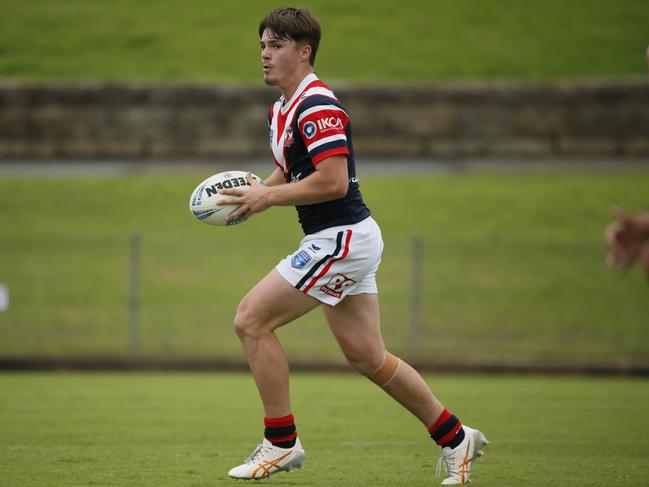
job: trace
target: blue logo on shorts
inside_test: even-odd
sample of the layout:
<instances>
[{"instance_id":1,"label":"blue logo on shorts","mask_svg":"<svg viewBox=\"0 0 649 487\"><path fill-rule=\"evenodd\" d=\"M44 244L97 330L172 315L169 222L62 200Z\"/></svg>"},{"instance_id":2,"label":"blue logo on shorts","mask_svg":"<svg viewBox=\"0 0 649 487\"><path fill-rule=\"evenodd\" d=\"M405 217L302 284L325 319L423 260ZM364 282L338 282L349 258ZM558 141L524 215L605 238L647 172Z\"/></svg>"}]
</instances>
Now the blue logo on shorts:
<instances>
[{"instance_id":1,"label":"blue logo on shorts","mask_svg":"<svg viewBox=\"0 0 649 487\"><path fill-rule=\"evenodd\" d=\"M299 269L303 268L311 260L311 256L304 250L301 250L294 255L293 256L291 262L292 266Z\"/></svg>"}]
</instances>

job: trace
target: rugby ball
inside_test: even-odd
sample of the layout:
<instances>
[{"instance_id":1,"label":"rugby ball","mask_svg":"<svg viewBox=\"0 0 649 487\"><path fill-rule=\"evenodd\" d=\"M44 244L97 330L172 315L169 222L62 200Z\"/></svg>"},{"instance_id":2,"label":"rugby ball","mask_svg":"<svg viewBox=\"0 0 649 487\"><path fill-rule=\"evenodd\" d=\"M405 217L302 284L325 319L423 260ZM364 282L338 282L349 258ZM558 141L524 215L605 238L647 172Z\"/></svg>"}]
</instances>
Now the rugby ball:
<instances>
[{"instance_id":1,"label":"rugby ball","mask_svg":"<svg viewBox=\"0 0 649 487\"><path fill-rule=\"evenodd\" d=\"M246 178L247 172L243 171L226 171L211 176L200 183L192 193L189 202L189 208L194 217L200 221L207 224L219 226L228 226L237 224L244 221L241 217L226 223L227 216L240 207L235 205L217 205L216 202L228 199L228 195L219 195L220 191L224 189L246 189L250 186ZM261 180L257 175L251 174L252 179L261 183Z\"/></svg>"}]
</instances>

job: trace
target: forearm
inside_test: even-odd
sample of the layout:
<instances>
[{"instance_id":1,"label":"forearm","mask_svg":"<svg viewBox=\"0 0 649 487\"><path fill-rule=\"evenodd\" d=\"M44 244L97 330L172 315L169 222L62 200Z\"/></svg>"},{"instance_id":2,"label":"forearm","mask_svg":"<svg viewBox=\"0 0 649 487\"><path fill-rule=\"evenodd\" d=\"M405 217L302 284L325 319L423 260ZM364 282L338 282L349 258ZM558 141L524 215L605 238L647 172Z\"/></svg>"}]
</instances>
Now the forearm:
<instances>
[{"instance_id":1,"label":"forearm","mask_svg":"<svg viewBox=\"0 0 649 487\"><path fill-rule=\"evenodd\" d=\"M334 180L323 176L318 170L299 182L270 187L266 195L269 206L284 206L305 205L319 203L334 200L344 197L347 193L348 183L345 178L344 184L339 180Z\"/></svg>"},{"instance_id":2,"label":"forearm","mask_svg":"<svg viewBox=\"0 0 649 487\"><path fill-rule=\"evenodd\" d=\"M239 188L223 189L218 193L224 196L232 196L226 200L217 201L217 204L239 205L239 208L229 214L228 219L230 221L243 216L261 212L272 206L282 206L305 205L319 203L339 199L347 194L349 184L346 157L339 157L335 156L321 161L314 172L298 182L287 184L281 184L280 175L283 179L283 175L278 168L266 181L265 185L253 181L248 174L248 181L250 185L245 191Z\"/></svg>"},{"instance_id":3,"label":"forearm","mask_svg":"<svg viewBox=\"0 0 649 487\"><path fill-rule=\"evenodd\" d=\"M269 186L274 186L286 184L286 182L283 171L277 167L274 172L266 179L264 181L264 185Z\"/></svg>"}]
</instances>

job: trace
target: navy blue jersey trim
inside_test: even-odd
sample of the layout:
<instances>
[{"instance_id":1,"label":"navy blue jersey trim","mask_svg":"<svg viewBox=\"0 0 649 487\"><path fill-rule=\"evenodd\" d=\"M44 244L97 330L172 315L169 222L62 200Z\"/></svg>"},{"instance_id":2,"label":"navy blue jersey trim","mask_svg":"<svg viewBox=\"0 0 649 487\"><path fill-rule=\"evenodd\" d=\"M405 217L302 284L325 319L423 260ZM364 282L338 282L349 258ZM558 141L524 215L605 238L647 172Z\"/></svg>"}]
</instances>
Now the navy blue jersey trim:
<instances>
[{"instance_id":1,"label":"navy blue jersey trim","mask_svg":"<svg viewBox=\"0 0 649 487\"><path fill-rule=\"evenodd\" d=\"M337 256L341 249L342 245L343 231L341 231L337 234L336 247L333 253L329 254L324 257L310 268L308 272L295 286L296 289L300 289L313 274L329 259Z\"/></svg>"},{"instance_id":2,"label":"navy blue jersey trim","mask_svg":"<svg viewBox=\"0 0 649 487\"><path fill-rule=\"evenodd\" d=\"M335 140L321 145L315 148L310 151L308 151L309 157L313 157L319 154L335 148L345 148L349 149L348 144L346 140L338 139L340 140Z\"/></svg>"},{"instance_id":3,"label":"navy blue jersey trim","mask_svg":"<svg viewBox=\"0 0 649 487\"><path fill-rule=\"evenodd\" d=\"M318 106L333 106L342 110L348 115L345 108L336 98L332 98L328 96L319 94L320 95L312 95L305 98L301 103L296 113L295 120L298 120L302 112L310 108Z\"/></svg>"}]
</instances>

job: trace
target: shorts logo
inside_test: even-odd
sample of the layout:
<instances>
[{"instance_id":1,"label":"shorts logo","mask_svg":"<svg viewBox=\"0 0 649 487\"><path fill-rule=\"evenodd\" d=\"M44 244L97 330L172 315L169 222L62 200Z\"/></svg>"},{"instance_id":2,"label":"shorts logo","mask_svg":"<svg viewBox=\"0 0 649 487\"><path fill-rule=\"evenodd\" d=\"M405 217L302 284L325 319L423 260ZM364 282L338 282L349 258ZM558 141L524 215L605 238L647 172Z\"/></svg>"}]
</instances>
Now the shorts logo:
<instances>
[{"instance_id":1,"label":"shorts logo","mask_svg":"<svg viewBox=\"0 0 649 487\"><path fill-rule=\"evenodd\" d=\"M320 288L321 291L333 297L340 298L344 290L348 288L355 283L355 281L341 274L336 274L330 279L328 283Z\"/></svg>"},{"instance_id":2,"label":"shorts logo","mask_svg":"<svg viewBox=\"0 0 649 487\"><path fill-rule=\"evenodd\" d=\"M311 256L305 250L301 250L292 256L291 263L292 267L299 269L303 268L311 260Z\"/></svg>"},{"instance_id":3,"label":"shorts logo","mask_svg":"<svg viewBox=\"0 0 649 487\"><path fill-rule=\"evenodd\" d=\"M304 128L304 132L305 136L309 139L313 138L316 134L317 133L317 129L316 124L310 121L305 123Z\"/></svg>"}]
</instances>

